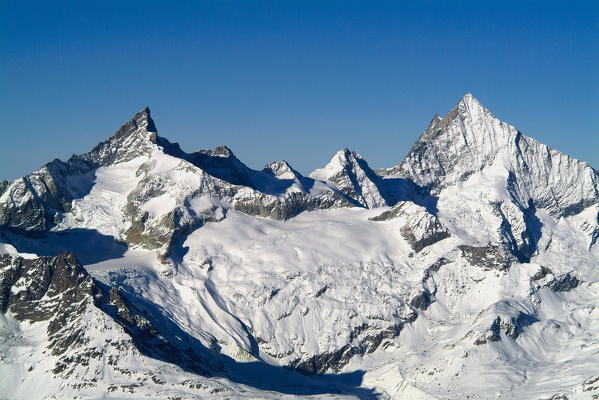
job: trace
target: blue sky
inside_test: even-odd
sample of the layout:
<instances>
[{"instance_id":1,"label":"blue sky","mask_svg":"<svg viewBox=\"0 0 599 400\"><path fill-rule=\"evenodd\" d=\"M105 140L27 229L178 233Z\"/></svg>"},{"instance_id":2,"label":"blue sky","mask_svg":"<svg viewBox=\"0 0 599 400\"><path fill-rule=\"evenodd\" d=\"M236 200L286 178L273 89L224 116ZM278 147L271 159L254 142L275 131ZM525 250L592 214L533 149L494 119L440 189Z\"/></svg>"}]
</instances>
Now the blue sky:
<instances>
[{"instance_id":1,"label":"blue sky","mask_svg":"<svg viewBox=\"0 0 599 400\"><path fill-rule=\"evenodd\" d=\"M267 163L283 158L304 174L325 164L336 150L345 146L360 151L374 168L398 164L435 113L446 114L463 94L469 91L497 116L517 127L524 133L599 168L599 1L492 1L250 1L38 2L0 0L0 179L15 179L51 160L90 150L98 142L105 139L142 107L149 105L161 135L181 144L186 151L226 144L250 167L261 168Z\"/></svg>"}]
</instances>

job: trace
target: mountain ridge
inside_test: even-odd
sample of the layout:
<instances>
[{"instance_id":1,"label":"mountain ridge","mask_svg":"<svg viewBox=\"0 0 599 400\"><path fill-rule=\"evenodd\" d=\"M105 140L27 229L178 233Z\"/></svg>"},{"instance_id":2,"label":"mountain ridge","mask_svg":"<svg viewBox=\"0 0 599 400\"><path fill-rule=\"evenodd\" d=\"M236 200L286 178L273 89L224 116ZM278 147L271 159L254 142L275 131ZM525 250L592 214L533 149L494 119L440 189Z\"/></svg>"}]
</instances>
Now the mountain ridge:
<instances>
[{"instance_id":1,"label":"mountain ridge","mask_svg":"<svg viewBox=\"0 0 599 400\"><path fill-rule=\"evenodd\" d=\"M67 397L98 398L111 393L126 398L168 397L213 398L294 398L306 396L376 399L443 399L507 397L517 399L560 398L584 399L598 394L599 367L596 363L599 271L599 179L596 170L523 135L515 128L497 119L469 93L445 117L436 116L399 165L374 171L359 153L342 147L326 166L305 177L285 161L272 162L259 171L245 166L227 146L189 153L159 135L147 106L89 153L53 161L28 176L0 186L0 373L21 384L9 385L0 380L0 397L19 398ZM34 381L47 382L40 393L30 391ZM43 317L29 318L41 309Z\"/></svg>"}]
</instances>

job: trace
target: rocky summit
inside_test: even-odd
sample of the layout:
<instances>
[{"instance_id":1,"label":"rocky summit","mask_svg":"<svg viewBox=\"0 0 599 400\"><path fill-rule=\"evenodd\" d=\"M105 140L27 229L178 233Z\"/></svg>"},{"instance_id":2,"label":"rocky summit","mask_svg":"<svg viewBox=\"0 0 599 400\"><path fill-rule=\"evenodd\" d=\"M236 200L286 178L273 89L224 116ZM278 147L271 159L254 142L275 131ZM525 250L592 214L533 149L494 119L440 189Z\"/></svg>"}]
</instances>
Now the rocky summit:
<instances>
[{"instance_id":1,"label":"rocky summit","mask_svg":"<svg viewBox=\"0 0 599 400\"><path fill-rule=\"evenodd\" d=\"M373 170L359 153L343 148L324 167L304 176L283 160L271 163L261 170L250 169L226 146L189 153L160 135L147 107L139 112L113 135L87 153L53 161L23 178L0 184L0 398L13 399L256 399L312 398L349 399L599 399L599 173L589 165L550 148L496 118L469 93L445 117L436 116L402 161L393 167Z\"/></svg>"}]
</instances>

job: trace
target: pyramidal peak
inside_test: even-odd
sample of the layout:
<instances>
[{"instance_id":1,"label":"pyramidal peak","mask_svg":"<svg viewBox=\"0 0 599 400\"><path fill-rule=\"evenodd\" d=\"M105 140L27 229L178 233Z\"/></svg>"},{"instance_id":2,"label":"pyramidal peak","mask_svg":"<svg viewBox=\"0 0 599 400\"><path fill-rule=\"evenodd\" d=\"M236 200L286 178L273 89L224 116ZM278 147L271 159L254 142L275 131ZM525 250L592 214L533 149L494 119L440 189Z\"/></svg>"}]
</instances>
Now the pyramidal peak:
<instances>
[{"instance_id":1,"label":"pyramidal peak","mask_svg":"<svg viewBox=\"0 0 599 400\"><path fill-rule=\"evenodd\" d=\"M131 119L121 126L111 137L95 146L89 153L74 157L85 160L98 166L112 164L131 160L143 154L149 154L155 149L158 142L158 138L156 126L151 116L149 107L145 107L134 115Z\"/></svg>"},{"instance_id":2,"label":"pyramidal peak","mask_svg":"<svg viewBox=\"0 0 599 400\"><path fill-rule=\"evenodd\" d=\"M466 93L457 103L455 107L443 117L435 116L429 128L433 127L434 130L439 130L445 128L455 120L458 119L464 124L472 123L484 118L496 119L492 113L486 108L470 93Z\"/></svg>"},{"instance_id":3,"label":"pyramidal peak","mask_svg":"<svg viewBox=\"0 0 599 400\"><path fill-rule=\"evenodd\" d=\"M277 177L283 179L294 179L299 178L300 174L292 168L290 164L283 160L277 162L273 162L265 166L263 171L268 172Z\"/></svg>"},{"instance_id":4,"label":"pyramidal peak","mask_svg":"<svg viewBox=\"0 0 599 400\"><path fill-rule=\"evenodd\" d=\"M156 125L151 117L151 113L150 108L146 106L141 110L134 115L130 120L121 126L113 136L112 138L117 139L127 136L139 131L143 131L148 132L157 133Z\"/></svg>"},{"instance_id":5,"label":"pyramidal peak","mask_svg":"<svg viewBox=\"0 0 599 400\"><path fill-rule=\"evenodd\" d=\"M379 186L380 177L373 171L365 160L358 152L343 148L334 154L330 162L323 168L313 171L310 175L311 178L328 182L333 185L344 194L356 202L367 208L377 207L388 203Z\"/></svg>"},{"instance_id":6,"label":"pyramidal peak","mask_svg":"<svg viewBox=\"0 0 599 400\"><path fill-rule=\"evenodd\" d=\"M323 168L312 171L309 176L313 178L325 181L340 173L351 170L356 166L359 168L358 164L358 160L363 160L362 156L358 153L347 148L343 148L334 154L328 164Z\"/></svg>"},{"instance_id":7,"label":"pyramidal peak","mask_svg":"<svg viewBox=\"0 0 599 400\"><path fill-rule=\"evenodd\" d=\"M157 132L157 130L153 120L151 117L151 109L147 106L141 110L136 113L132 119L132 120L136 122L139 127L145 129L149 132Z\"/></svg>"},{"instance_id":8,"label":"pyramidal peak","mask_svg":"<svg viewBox=\"0 0 599 400\"><path fill-rule=\"evenodd\" d=\"M341 165L346 165L350 163L354 162L359 159L363 159L361 155L358 152L349 150L348 148L343 148L336 152L333 156L331 162L337 161Z\"/></svg>"},{"instance_id":9,"label":"pyramidal peak","mask_svg":"<svg viewBox=\"0 0 599 400\"><path fill-rule=\"evenodd\" d=\"M479 100L474 97L471 93L465 93L459 100L456 106L457 108L461 108L463 109L467 108L474 109L482 109L486 110L484 106L481 104Z\"/></svg>"},{"instance_id":10,"label":"pyramidal peak","mask_svg":"<svg viewBox=\"0 0 599 400\"><path fill-rule=\"evenodd\" d=\"M342 148L333 155L330 162L325 168L338 170L345 169L356 169L354 168L371 171L367 163L363 156L359 152L346 148Z\"/></svg>"},{"instance_id":11,"label":"pyramidal peak","mask_svg":"<svg viewBox=\"0 0 599 400\"><path fill-rule=\"evenodd\" d=\"M480 103L470 92L466 92L459 101L459 103L475 103L480 105Z\"/></svg>"},{"instance_id":12,"label":"pyramidal peak","mask_svg":"<svg viewBox=\"0 0 599 400\"><path fill-rule=\"evenodd\" d=\"M538 208L545 208L557 215L566 215L578 212L588 205L597 202L596 175L588 165L555 151L533 139L525 136L514 127L498 119L468 92L448 114L441 118L435 116L427 129L416 142L400 165L378 171L383 176L398 176L409 179L421 187L429 188L432 193L439 193L443 188L465 182L472 176L484 170L486 173L511 178L504 185L524 209L531 200ZM569 182L577 178L581 183L579 188L573 189Z\"/></svg>"},{"instance_id":13,"label":"pyramidal peak","mask_svg":"<svg viewBox=\"0 0 599 400\"><path fill-rule=\"evenodd\" d=\"M491 112L483 105L471 94L467 93L460 99L456 107L460 116L469 116L474 119L475 118L483 116L487 116L491 118L495 118Z\"/></svg>"}]
</instances>

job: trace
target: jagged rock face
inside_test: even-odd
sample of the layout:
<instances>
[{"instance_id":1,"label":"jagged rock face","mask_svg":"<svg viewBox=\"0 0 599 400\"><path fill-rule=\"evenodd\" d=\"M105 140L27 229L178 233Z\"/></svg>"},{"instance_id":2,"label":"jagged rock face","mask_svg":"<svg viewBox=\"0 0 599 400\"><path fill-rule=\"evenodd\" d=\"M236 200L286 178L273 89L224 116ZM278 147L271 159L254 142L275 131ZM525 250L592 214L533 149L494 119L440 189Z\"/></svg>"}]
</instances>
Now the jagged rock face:
<instances>
[{"instance_id":1,"label":"jagged rock face","mask_svg":"<svg viewBox=\"0 0 599 400\"><path fill-rule=\"evenodd\" d=\"M521 209L517 204L507 201L501 201L497 202L491 202L494 214L500 219L501 223L498 232L503 240L503 244L510 250L515 257L522 261L528 261L536 250L536 233L534 228L539 224L538 220L535 216L535 210L533 205L526 209Z\"/></svg>"},{"instance_id":2,"label":"jagged rock face","mask_svg":"<svg viewBox=\"0 0 599 400\"><path fill-rule=\"evenodd\" d=\"M131 377L138 372L125 368L130 357L142 359L149 356L167 361L202 375L210 375L209 369L218 368L218 362L209 361L195 350L185 347L181 349L168 341L169 335L161 332L115 288L108 288L94 280L72 254L65 253L59 256L28 259L0 254L0 306L3 313L8 313L17 321L46 327L47 340L39 351L47 352L47 362L39 366L32 363L29 372L48 366L46 374L54 378L64 388L77 389L98 387L98 379L107 373ZM154 380L161 372L153 371L138 379L142 383ZM0 320L0 334L3 330L5 320ZM63 385L72 378L77 384ZM0 360L7 355L0 354Z\"/></svg>"},{"instance_id":3,"label":"jagged rock face","mask_svg":"<svg viewBox=\"0 0 599 400\"><path fill-rule=\"evenodd\" d=\"M555 277L545 285L555 292L564 292L569 291L575 288L580 285L581 281L574 275L570 273L566 273Z\"/></svg>"},{"instance_id":4,"label":"jagged rock face","mask_svg":"<svg viewBox=\"0 0 599 400\"><path fill-rule=\"evenodd\" d=\"M24 230L37 230L44 231L49 229L60 217L61 213L68 210L72 196L67 187L67 176L71 170L81 168L85 171L89 170L87 164L78 164L71 166L59 160L54 160L39 170L26 177L16 180L6 188L0 197L0 225L9 226L13 228Z\"/></svg>"},{"instance_id":5,"label":"jagged rock face","mask_svg":"<svg viewBox=\"0 0 599 400\"><path fill-rule=\"evenodd\" d=\"M106 141L99 144L89 153L71 157L66 163L56 159L32 174L15 181L5 189L0 198L0 225L30 231L47 231L60 221L62 214L70 210L71 201L81 195L92 182L85 182L82 188L77 177L84 177L100 167L131 160L142 155L148 155L155 146L156 134L156 129L148 108L138 113L128 122L119 129L116 134ZM86 178L92 181L93 175Z\"/></svg>"},{"instance_id":6,"label":"jagged rock face","mask_svg":"<svg viewBox=\"0 0 599 400\"><path fill-rule=\"evenodd\" d=\"M394 201L385 190L380 177L371 169L363 158L356 152L352 152L347 149L342 149L334 155L330 162L322 169L313 171L310 176L316 179L330 182L344 194L358 203L365 207L370 208L378 207L386 205L393 205Z\"/></svg>"},{"instance_id":7,"label":"jagged rock face","mask_svg":"<svg viewBox=\"0 0 599 400\"><path fill-rule=\"evenodd\" d=\"M34 322L53 319L47 330L50 335L67 326L67 318L71 313L74 317L85 308L84 300L90 300L94 293L94 286L89 275L77 261L71 253L56 257L44 257L32 260L4 255L0 256L0 271L1 293L0 304L2 312L10 311L18 321L28 320ZM46 296L49 300L42 300Z\"/></svg>"},{"instance_id":8,"label":"jagged rock face","mask_svg":"<svg viewBox=\"0 0 599 400\"><path fill-rule=\"evenodd\" d=\"M0 181L0 197L3 194L6 189L10 184L10 182L6 180L2 181Z\"/></svg>"},{"instance_id":9,"label":"jagged rock face","mask_svg":"<svg viewBox=\"0 0 599 400\"><path fill-rule=\"evenodd\" d=\"M126 322L128 326L135 326L140 330L157 334L149 322L142 317L132 314L115 288L110 289L109 296L105 289L99 286L72 254L66 253L55 257L42 257L34 259L27 259L0 254L0 303L2 313L9 311L17 321L42 322L48 321L47 331L53 355L61 355L68 351L86 345L84 318L89 307L94 306L98 308L116 306L118 316Z\"/></svg>"},{"instance_id":10,"label":"jagged rock face","mask_svg":"<svg viewBox=\"0 0 599 400\"><path fill-rule=\"evenodd\" d=\"M460 245L458 248L461 252L463 256L471 265L478 266L483 268L504 270L509 268L516 258L509 252L509 250L502 246L489 244L490 245L477 247L477 246Z\"/></svg>"},{"instance_id":11,"label":"jagged rock face","mask_svg":"<svg viewBox=\"0 0 599 400\"><path fill-rule=\"evenodd\" d=\"M290 166L287 162L283 161L275 162L267 165L264 169L264 171L272 174L280 179L284 179L299 180L301 179L301 175Z\"/></svg>"},{"instance_id":12,"label":"jagged rock face","mask_svg":"<svg viewBox=\"0 0 599 400\"><path fill-rule=\"evenodd\" d=\"M99 144L89 153L79 156L75 156L72 158L85 160L99 166L112 164L129 161L137 157L150 154L154 149L157 142L157 129L150 115L150 111L147 107L135 114L133 118L125 124L108 140Z\"/></svg>"},{"instance_id":13,"label":"jagged rock face","mask_svg":"<svg viewBox=\"0 0 599 400\"><path fill-rule=\"evenodd\" d=\"M231 198L238 189L233 185L215 178L186 161L172 158L166 160L158 161L151 159L140 166L138 170L140 177L138 184L128 195L123 211L124 216L132 222L125 234L127 243L140 244L151 249L162 248L167 253L173 241L182 235L190 232L208 222L214 222L224 218L224 210L211 198ZM179 180L174 180L172 176L177 176Z\"/></svg>"},{"instance_id":14,"label":"jagged rock face","mask_svg":"<svg viewBox=\"0 0 599 400\"><path fill-rule=\"evenodd\" d=\"M446 228L442 225L438 218L430 213L423 207L415 204L411 202L401 201L390 209L375 217L370 219L374 221L384 221L396 218L401 218L406 221L400 229L402 236L410 245L415 252L419 252L426 247L436 243L441 240L448 238L450 234Z\"/></svg>"},{"instance_id":15,"label":"jagged rock face","mask_svg":"<svg viewBox=\"0 0 599 400\"><path fill-rule=\"evenodd\" d=\"M468 180L472 175L489 168L505 175L507 188L519 205L526 207L531 199L536 208L544 208L556 215L573 215L599 202L599 177L596 171L587 164L576 160L523 135L515 128L497 119L468 93L449 114L443 118L435 117L428 128L415 144L400 166L381 171L384 175L400 175L410 179L420 186L429 188L434 193L439 193L443 188Z\"/></svg>"},{"instance_id":16,"label":"jagged rock face","mask_svg":"<svg viewBox=\"0 0 599 400\"><path fill-rule=\"evenodd\" d=\"M279 220L285 220L296 216L305 211L311 211L321 209L340 207L351 207L351 203L344 197L334 192L327 192L317 197L309 196L303 193L290 193L282 198L268 195L261 193L242 193L234 198L234 209L250 215L271 218Z\"/></svg>"}]
</instances>

